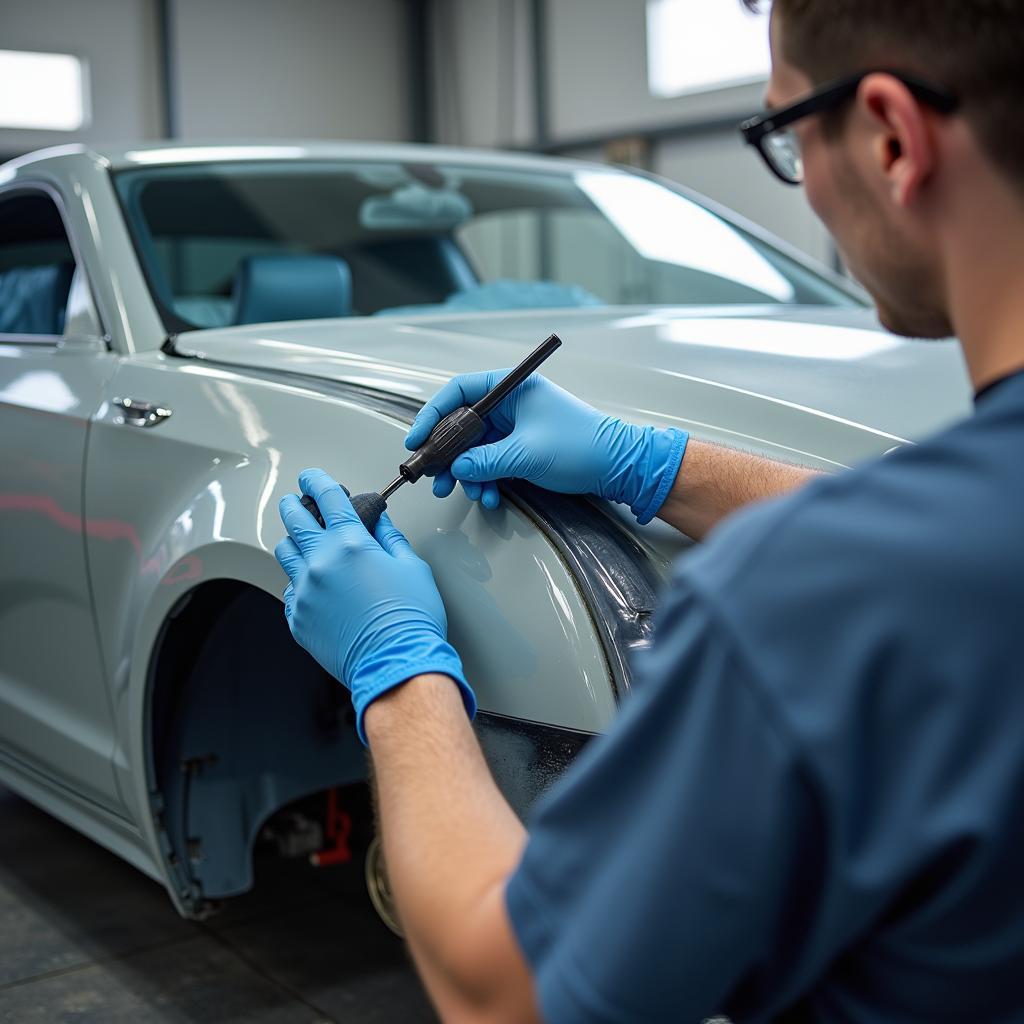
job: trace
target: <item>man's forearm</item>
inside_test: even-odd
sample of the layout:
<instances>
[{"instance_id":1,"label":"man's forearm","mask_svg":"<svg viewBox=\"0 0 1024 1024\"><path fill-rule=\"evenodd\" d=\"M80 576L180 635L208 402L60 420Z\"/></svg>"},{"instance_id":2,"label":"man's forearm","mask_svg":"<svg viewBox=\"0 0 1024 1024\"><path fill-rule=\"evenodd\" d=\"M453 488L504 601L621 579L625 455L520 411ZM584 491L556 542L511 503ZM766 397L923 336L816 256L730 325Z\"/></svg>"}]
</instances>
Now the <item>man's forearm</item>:
<instances>
[{"instance_id":1,"label":"man's forearm","mask_svg":"<svg viewBox=\"0 0 1024 1024\"><path fill-rule=\"evenodd\" d=\"M504 905L505 882L518 862L526 840L525 830L495 785L469 722L458 689L447 676L425 675L413 679L375 701L366 711L365 724L373 759L379 815L390 882L411 951L427 987L444 1020L530 1020L536 1017L531 979L509 927Z\"/></svg>"},{"instance_id":2,"label":"man's forearm","mask_svg":"<svg viewBox=\"0 0 1024 1024\"><path fill-rule=\"evenodd\" d=\"M694 539L701 539L722 519L744 505L795 490L819 474L815 471L791 465L715 444L690 438L675 482L657 516Z\"/></svg>"}]
</instances>

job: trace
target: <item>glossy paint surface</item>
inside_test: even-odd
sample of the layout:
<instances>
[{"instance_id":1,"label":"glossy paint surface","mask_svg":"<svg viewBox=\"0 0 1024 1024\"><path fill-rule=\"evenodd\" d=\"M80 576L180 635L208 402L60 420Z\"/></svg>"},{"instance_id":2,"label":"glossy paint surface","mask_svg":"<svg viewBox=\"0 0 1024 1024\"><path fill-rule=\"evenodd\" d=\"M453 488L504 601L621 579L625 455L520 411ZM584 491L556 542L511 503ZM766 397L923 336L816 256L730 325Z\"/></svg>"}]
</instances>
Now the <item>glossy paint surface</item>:
<instances>
[{"instance_id":1,"label":"glossy paint surface","mask_svg":"<svg viewBox=\"0 0 1024 1024\"><path fill-rule=\"evenodd\" d=\"M43 773L109 811L119 811L121 803L112 769L112 721L103 663L96 639L82 531L104 532L109 525L82 517L82 472L90 416L113 369L114 358L89 347L0 346L0 652L0 755L23 771Z\"/></svg>"},{"instance_id":2,"label":"glossy paint surface","mask_svg":"<svg viewBox=\"0 0 1024 1024\"><path fill-rule=\"evenodd\" d=\"M381 488L404 456L405 422L359 394L394 395L419 404L454 373L512 365L552 330L566 343L544 372L600 408L643 422L680 425L698 436L825 468L840 468L922 436L970 409L966 376L954 343L903 343L878 332L869 314L813 309L608 309L349 319L240 327L182 334L170 353L109 183L108 166L205 158L202 153L155 147L103 155L72 147L0 168L0 187L43 186L58 193L75 249L88 277L105 334L38 344L0 337L0 776L156 877L167 878L147 768L149 664L162 629L183 596L206 581L239 580L279 597L286 581L271 552L282 533L276 505L305 466L321 465L356 491ZM585 602L566 565L526 514L509 504L491 513L457 495L439 503L425 483L401 489L391 502L392 516L433 569L449 613L450 632L486 712L590 733L606 728L616 709L607 664ZM613 514L664 562L687 542L660 524L638 531L618 509ZM126 424L113 399L126 397L167 407L171 416L148 430ZM339 147L343 155L415 155L416 147ZM549 164L534 158L471 156L477 162L540 168ZM295 159L338 148L293 146ZM13 756L32 767L15 771Z\"/></svg>"},{"instance_id":3,"label":"glossy paint surface","mask_svg":"<svg viewBox=\"0 0 1024 1024\"><path fill-rule=\"evenodd\" d=\"M563 348L545 365L544 374L604 410L649 422L673 424L765 453L785 448L798 457L843 465L928 433L969 410L970 394L956 342L908 342L882 332L868 311L809 309L729 311L712 318L709 311L614 309L367 318L231 328L184 334L176 341L176 351L214 362L289 371L395 392L421 402L452 374L513 364L538 340L554 330L563 338Z\"/></svg>"},{"instance_id":4,"label":"glossy paint surface","mask_svg":"<svg viewBox=\"0 0 1024 1024\"><path fill-rule=\"evenodd\" d=\"M110 659L112 696L122 735L132 730L133 695L143 684L146 648L156 640L145 620L153 604L166 613L190 588L209 578L245 579L279 597L287 582L271 552L283 533L277 510L280 498L294 490L300 469L321 464L356 491L378 488L397 464L406 425L343 399L195 363L150 355L123 363L112 385L117 392L157 395L175 411L168 423L149 431L123 429L109 405L96 418L85 497L92 514L124 523L123 537L87 539L102 642ZM448 609L450 636L463 657L482 709L587 730L604 728L614 708L602 654L595 642L588 613L563 566L534 527L511 507L488 513L459 496L439 503L424 486L401 489L390 504L391 514L432 568ZM134 770L134 758L124 750L117 766L129 776Z\"/></svg>"}]
</instances>

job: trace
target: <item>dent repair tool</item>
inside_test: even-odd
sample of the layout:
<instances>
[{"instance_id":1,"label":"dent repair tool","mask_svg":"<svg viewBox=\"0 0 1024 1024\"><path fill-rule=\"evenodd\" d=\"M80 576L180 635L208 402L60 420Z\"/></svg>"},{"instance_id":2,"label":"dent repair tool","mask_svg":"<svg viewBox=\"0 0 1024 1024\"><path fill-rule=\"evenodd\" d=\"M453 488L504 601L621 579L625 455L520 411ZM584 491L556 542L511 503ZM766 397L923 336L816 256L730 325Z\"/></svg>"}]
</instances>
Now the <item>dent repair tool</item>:
<instances>
[{"instance_id":1,"label":"dent repair tool","mask_svg":"<svg viewBox=\"0 0 1024 1024\"><path fill-rule=\"evenodd\" d=\"M406 482L414 483L424 475L434 476L450 466L456 457L474 445L483 435L487 428L484 419L508 394L540 366L562 343L558 335L552 334L492 389L472 406L463 406L444 417L433 429L424 443L399 468L399 475L380 492L369 492L355 495L351 499L354 508L367 530L372 533L391 495ZM303 494L301 503L325 529L326 524L313 498Z\"/></svg>"}]
</instances>

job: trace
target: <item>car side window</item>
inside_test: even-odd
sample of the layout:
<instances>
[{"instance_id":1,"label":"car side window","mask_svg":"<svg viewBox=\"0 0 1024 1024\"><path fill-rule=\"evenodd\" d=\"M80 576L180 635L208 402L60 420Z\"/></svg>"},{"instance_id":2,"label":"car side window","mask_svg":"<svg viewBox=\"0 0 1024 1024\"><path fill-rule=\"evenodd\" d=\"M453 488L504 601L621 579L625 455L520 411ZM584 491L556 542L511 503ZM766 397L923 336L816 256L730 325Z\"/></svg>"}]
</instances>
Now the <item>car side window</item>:
<instances>
[{"instance_id":1,"label":"car side window","mask_svg":"<svg viewBox=\"0 0 1024 1024\"><path fill-rule=\"evenodd\" d=\"M0 196L0 335L47 338L59 337L64 334L69 295L75 275L75 259L60 213L53 198L45 192L33 190L18 191Z\"/></svg>"}]
</instances>

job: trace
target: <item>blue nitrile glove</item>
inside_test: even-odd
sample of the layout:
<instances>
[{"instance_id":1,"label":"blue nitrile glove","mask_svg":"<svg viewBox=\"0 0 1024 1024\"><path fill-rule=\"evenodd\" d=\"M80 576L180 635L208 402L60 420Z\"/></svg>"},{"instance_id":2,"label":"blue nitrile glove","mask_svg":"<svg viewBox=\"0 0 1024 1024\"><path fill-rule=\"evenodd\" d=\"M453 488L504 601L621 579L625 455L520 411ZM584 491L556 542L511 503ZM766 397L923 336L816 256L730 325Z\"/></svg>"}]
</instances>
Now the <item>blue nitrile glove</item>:
<instances>
[{"instance_id":1,"label":"blue nitrile glove","mask_svg":"<svg viewBox=\"0 0 1024 1024\"><path fill-rule=\"evenodd\" d=\"M475 716L476 699L465 677L459 656L446 639L446 613L428 564L417 556L403 535L383 512L372 537L365 529L340 485L321 469L306 469L299 475L300 490L315 500L327 526L323 530L294 494L283 497L279 512L289 535L278 544L274 553L291 580L284 594L286 617L293 636L328 672L351 689L359 738L366 744L363 719L367 706L380 695L416 675L433 672L449 675L460 687L468 715Z\"/></svg>"},{"instance_id":2,"label":"blue nitrile glove","mask_svg":"<svg viewBox=\"0 0 1024 1024\"><path fill-rule=\"evenodd\" d=\"M573 494L595 494L605 499L628 504L640 524L647 524L660 509L676 477L689 436L681 430L637 426L601 413L537 373L531 375L486 417L489 429L478 446L455 458L450 470L436 475L432 490L439 498L450 495L458 479L471 499L480 500L488 509L497 507L499 499L496 481L505 478L522 478L549 490ZM476 403L508 373L507 369L455 376L420 410L405 440L406 448L416 450L440 419L460 406Z\"/></svg>"}]
</instances>

